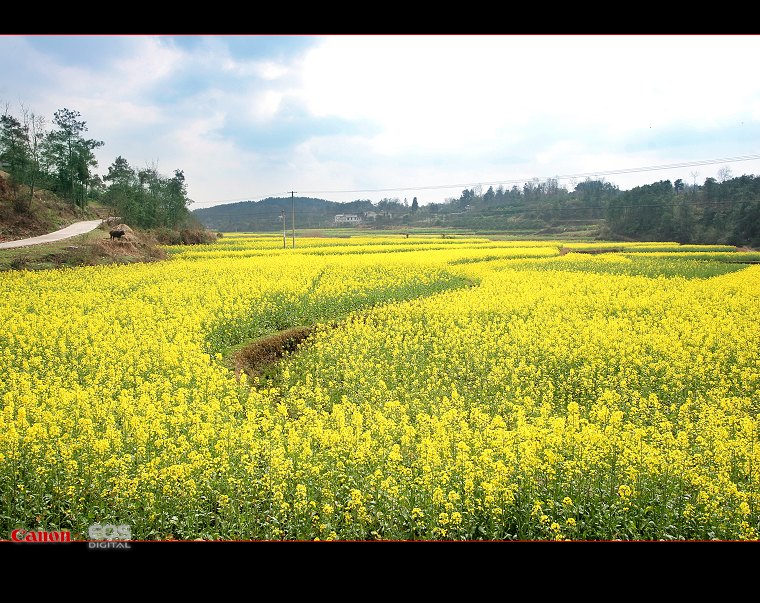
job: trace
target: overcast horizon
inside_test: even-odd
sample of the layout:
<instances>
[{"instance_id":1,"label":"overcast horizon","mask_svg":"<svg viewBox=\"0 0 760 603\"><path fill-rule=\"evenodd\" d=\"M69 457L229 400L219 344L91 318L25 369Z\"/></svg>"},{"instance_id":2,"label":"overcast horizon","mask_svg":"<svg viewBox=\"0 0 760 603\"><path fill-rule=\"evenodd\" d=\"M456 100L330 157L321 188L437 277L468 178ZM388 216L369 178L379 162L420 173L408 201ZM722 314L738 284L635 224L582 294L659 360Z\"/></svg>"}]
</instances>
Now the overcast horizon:
<instances>
[{"instance_id":1,"label":"overcast horizon","mask_svg":"<svg viewBox=\"0 0 760 603\"><path fill-rule=\"evenodd\" d=\"M308 36L0 35L0 53L9 59L0 63L0 104L15 116L23 107L46 119L46 129L52 129L54 112L65 107L78 112L88 129L83 136L105 142L95 151L101 176L119 155L136 169L154 165L164 175L183 170L193 210L225 203L294 195L339 201L417 198L422 205L459 197L463 188L517 185L554 178L569 189L586 178L603 179L625 190L663 180L702 184L707 177L760 175L760 81L752 77L755 57L760 56L760 35L344 35Z\"/></svg>"}]
</instances>

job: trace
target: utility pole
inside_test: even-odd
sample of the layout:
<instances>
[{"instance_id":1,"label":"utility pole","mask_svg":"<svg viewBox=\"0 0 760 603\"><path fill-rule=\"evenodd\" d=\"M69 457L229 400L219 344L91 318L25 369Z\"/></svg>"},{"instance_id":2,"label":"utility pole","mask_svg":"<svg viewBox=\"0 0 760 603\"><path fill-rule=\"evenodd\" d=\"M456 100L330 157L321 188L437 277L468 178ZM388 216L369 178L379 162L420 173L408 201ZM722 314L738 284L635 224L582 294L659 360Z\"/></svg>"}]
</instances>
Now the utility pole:
<instances>
[{"instance_id":1,"label":"utility pole","mask_svg":"<svg viewBox=\"0 0 760 603\"><path fill-rule=\"evenodd\" d=\"M295 217L294 196L294 191L291 191L292 207L292 247L295 248Z\"/></svg>"},{"instance_id":2,"label":"utility pole","mask_svg":"<svg viewBox=\"0 0 760 603\"><path fill-rule=\"evenodd\" d=\"M283 247L285 250L286 246L286 214L285 209L281 210L281 218L283 225Z\"/></svg>"}]
</instances>

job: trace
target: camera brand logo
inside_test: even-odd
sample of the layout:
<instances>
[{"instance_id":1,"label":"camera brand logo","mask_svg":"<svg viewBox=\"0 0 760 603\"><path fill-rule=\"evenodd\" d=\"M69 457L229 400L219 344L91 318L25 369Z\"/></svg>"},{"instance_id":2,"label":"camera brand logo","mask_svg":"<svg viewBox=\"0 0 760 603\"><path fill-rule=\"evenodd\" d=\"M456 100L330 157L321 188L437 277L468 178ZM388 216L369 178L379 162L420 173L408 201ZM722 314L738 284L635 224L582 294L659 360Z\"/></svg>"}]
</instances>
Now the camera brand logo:
<instances>
[{"instance_id":1,"label":"camera brand logo","mask_svg":"<svg viewBox=\"0 0 760 603\"><path fill-rule=\"evenodd\" d=\"M56 531L45 531L41 530L35 531L23 529L14 529L11 533L11 540L15 542L41 543L72 542L70 531L66 530Z\"/></svg>"},{"instance_id":2,"label":"camera brand logo","mask_svg":"<svg viewBox=\"0 0 760 603\"><path fill-rule=\"evenodd\" d=\"M131 549L130 541L132 536L130 526L125 524L118 525L94 523L90 526L88 530L89 541L88 548L93 549Z\"/></svg>"}]
</instances>

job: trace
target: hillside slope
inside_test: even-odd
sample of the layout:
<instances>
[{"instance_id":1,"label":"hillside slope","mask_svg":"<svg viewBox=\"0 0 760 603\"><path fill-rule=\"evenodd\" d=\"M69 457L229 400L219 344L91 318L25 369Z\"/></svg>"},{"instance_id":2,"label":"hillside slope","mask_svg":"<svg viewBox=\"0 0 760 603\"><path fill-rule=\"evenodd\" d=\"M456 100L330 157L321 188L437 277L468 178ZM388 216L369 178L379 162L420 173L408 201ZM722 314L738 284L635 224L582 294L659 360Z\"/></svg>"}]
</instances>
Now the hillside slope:
<instances>
[{"instance_id":1,"label":"hillside slope","mask_svg":"<svg viewBox=\"0 0 760 603\"><path fill-rule=\"evenodd\" d=\"M37 236L58 230L79 221L107 218L109 214L108 209L95 205L83 211L62 200L52 192L42 189L36 190L29 211L19 212L14 209L14 200L17 194L26 194L23 190L16 193L11 186L8 172L0 171L0 242L20 239Z\"/></svg>"},{"instance_id":2,"label":"hillside slope","mask_svg":"<svg viewBox=\"0 0 760 603\"><path fill-rule=\"evenodd\" d=\"M32 270L74 266L155 261L169 257L153 234L130 229L130 236L119 240L110 240L108 223L104 224L93 231L60 241L31 246L0 250L0 270L28 269ZM13 241L51 233L81 221L110 218L110 208L92 203L85 211L74 207L47 190L36 191L29 210L20 212L13 207L16 193L10 184L7 172L0 172L0 242Z\"/></svg>"}]
</instances>

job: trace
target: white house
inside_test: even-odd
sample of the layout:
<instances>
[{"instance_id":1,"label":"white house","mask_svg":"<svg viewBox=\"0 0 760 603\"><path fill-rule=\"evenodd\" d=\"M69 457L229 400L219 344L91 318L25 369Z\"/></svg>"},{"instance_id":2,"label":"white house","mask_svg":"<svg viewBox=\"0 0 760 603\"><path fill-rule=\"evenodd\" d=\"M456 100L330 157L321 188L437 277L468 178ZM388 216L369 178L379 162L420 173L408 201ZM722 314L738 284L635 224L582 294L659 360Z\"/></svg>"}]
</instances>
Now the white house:
<instances>
[{"instance_id":1,"label":"white house","mask_svg":"<svg viewBox=\"0 0 760 603\"><path fill-rule=\"evenodd\" d=\"M360 216L355 214L339 214L335 216L334 220L336 224L359 224L362 220Z\"/></svg>"}]
</instances>

